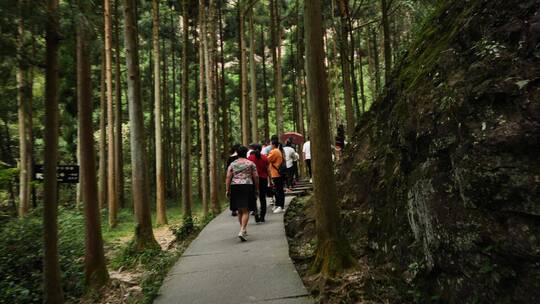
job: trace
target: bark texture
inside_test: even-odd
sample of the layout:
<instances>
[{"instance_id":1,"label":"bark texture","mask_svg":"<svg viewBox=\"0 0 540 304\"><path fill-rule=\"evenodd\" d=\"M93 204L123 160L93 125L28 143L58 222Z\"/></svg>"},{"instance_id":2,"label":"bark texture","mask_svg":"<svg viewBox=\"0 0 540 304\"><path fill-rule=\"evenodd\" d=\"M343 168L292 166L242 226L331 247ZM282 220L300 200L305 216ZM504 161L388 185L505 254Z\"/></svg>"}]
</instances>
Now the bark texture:
<instances>
[{"instance_id":1,"label":"bark texture","mask_svg":"<svg viewBox=\"0 0 540 304\"><path fill-rule=\"evenodd\" d=\"M165 180L164 169L165 164L163 158L163 147L162 128L163 124L161 106L161 84L160 80L161 66L159 40L159 0L152 0L152 33L154 81L154 127L155 133L156 173L156 210L157 224L162 225L167 224L165 193Z\"/></svg>"},{"instance_id":2,"label":"bark texture","mask_svg":"<svg viewBox=\"0 0 540 304\"><path fill-rule=\"evenodd\" d=\"M43 218L44 232L44 253L43 264L44 270L43 274L44 278L44 303L51 304L59 304L64 302L59 261L58 244L58 225L57 221L58 215L57 174L58 148L58 128L59 124L58 105L58 89L59 85L58 62L58 52L60 39L59 28L58 0L47 0L47 11L46 34L45 38L46 46L45 69L45 119L44 142L44 186Z\"/></svg>"},{"instance_id":3,"label":"bark texture","mask_svg":"<svg viewBox=\"0 0 540 304\"><path fill-rule=\"evenodd\" d=\"M191 163L191 121L190 108L188 71L189 55L188 50L189 28L189 17L188 4L189 0L182 0L182 69L181 83L182 97L182 107L181 111L182 115L181 144L182 195L183 213L184 220L192 218L192 196Z\"/></svg>"},{"instance_id":4,"label":"bark texture","mask_svg":"<svg viewBox=\"0 0 540 304\"><path fill-rule=\"evenodd\" d=\"M125 24L125 37L126 59L128 78L128 99L130 123L130 136L132 175L132 192L134 209L137 222L135 234L135 249L141 251L149 247L155 247L159 246L153 235L150 208L150 200L148 180L148 166L147 162L143 113L143 109L141 97L141 86L139 65L138 50L137 23L135 9L135 0L123 0L123 4Z\"/></svg>"},{"instance_id":5,"label":"bark texture","mask_svg":"<svg viewBox=\"0 0 540 304\"><path fill-rule=\"evenodd\" d=\"M81 186L81 192L84 209L85 223L85 279L86 285L96 290L103 286L107 283L109 278L106 266L101 229L101 221L98 200L98 195L97 180L95 166L95 155L93 134L92 111L91 63L89 44L90 40L88 20L82 15L78 17L77 32L77 74L78 116L80 132L80 153L81 161L80 163L81 177L84 182ZM87 5L81 5L81 11L87 12Z\"/></svg>"},{"instance_id":6,"label":"bark texture","mask_svg":"<svg viewBox=\"0 0 540 304\"><path fill-rule=\"evenodd\" d=\"M341 233L337 205L335 199L337 194L335 177L333 173L330 146L331 139L329 121L329 95L326 71L324 63L325 53L323 46L323 34L321 4L320 0L305 1L305 13L306 65L308 101L311 106L310 128L312 153L312 164L315 202L316 206L316 221L318 241L316 256L312 269L319 272L323 275L331 275L344 269L352 264L352 259L347 249L346 242Z\"/></svg>"},{"instance_id":7,"label":"bark texture","mask_svg":"<svg viewBox=\"0 0 540 304\"><path fill-rule=\"evenodd\" d=\"M203 215L206 216L209 214L209 204L208 191L209 187L208 182L208 153L207 142L206 123L207 119L205 105L205 51L203 46L206 35L205 22L206 22L205 11L205 4L204 0L199 0L199 18L198 22L199 30L199 43L198 47L199 53L199 102L198 106L199 122L199 139L201 155L200 162L199 183L201 186L200 194L203 208Z\"/></svg>"},{"instance_id":8,"label":"bark texture","mask_svg":"<svg viewBox=\"0 0 540 304\"><path fill-rule=\"evenodd\" d=\"M257 78L255 56L256 49L255 38L255 32L253 16L253 7L250 7L249 12L248 22L249 26L249 37L250 57L249 61L250 67L250 75L251 97L251 142L259 142L258 129L258 110L257 87Z\"/></svg>"},{"instance_id":9,"label":"bark texture","mask_svg":"<svg viewBox=\"0 0 540 304\"><path fill-rule=\"evenodd\" d=\"M114 111L113 90L112 67L112 39L111 16L111 5L110 0L104 0L104 25L105 47L105 74L106 88L107 110L107 169L107 187L108 193L107 197L108 203L108 219L110 227L116 227L117 223L117 214L118 210L115 173L115 156L114 121Z\"/></svg>"}]
</instances>

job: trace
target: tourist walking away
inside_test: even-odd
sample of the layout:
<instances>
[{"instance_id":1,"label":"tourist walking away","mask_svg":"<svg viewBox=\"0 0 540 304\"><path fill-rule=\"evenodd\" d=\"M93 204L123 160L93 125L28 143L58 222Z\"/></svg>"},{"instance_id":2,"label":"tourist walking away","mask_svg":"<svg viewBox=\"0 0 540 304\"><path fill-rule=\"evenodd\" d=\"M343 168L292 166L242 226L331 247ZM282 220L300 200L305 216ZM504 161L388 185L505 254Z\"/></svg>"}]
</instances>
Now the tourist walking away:
<instances>
[{"instance_id":1,"label":"tourist walking away","mask_svg":"<svg viewBox=\"0 0 540 304\"><path fill-rule=\"evenodd\" d=\"M238 218L240 225L240 230L238 237L243 241L247 241L247 225L249 221L249 209L254 210L256 207L256 196L258 195L259 187L259 182L256 165L246 158L248 150L245 146L240 146L237 150L237 154L238 158L230 164L227 171L226 188L226 192L227 196L230 200L231 210L238 210Z\"/></svg>"},{"instance_id":2,"label":"tourist walking away","mask_svg":"<svg viewBox=\"0 0 540 304\"><path fill-rule=\"evenodd\" d=\"M253 162L256 166L259 180L259 203L260 207L255 215L255 221L258 223L265 222L265 217L267 209L267 205L266 198L268 186L268 168L269 164L267 156L261 154L262 145L257 144L251 144L250 149L254 151L249 155L248 159Z\"/></svg>"},{"instance_id":3,"label":"tourist walking away","mask_svg":"<svg viewBox=\"0 0 540 304\"><path fill-rule=\"evenodd\" d=\"M308 136L308 141L305 142L303 146L303 155L306 166L308 170L308 172L310 179L310 183L311 181L312 176L311 161L311 145L309 137Z\"/></svg>"},{"instance_id":4,"label":"tourist walking away","mask_svg":"<svg viewBox=\"0 0 540 304\"><path fill-rule=\"evenodd\" d=\"M278 140L272 140L272 149L268 156L268 160L270 164L269 169L272 182L274 184L275 198L275 208L273 213L278 213L283 212L284 208L285 197L284 190L284 174L281 169L284 162L283 155L279 148L280 144Z\"/></svg>"},{"instance_id":5,"label":"tourist walking away","mask_svg":"<svg viewBox=\"0 0 540 304\"><path fill-rule=\"evenodd\" d=\"M295 150L292 146L292 138L288 138L290 139L287 139L285 147L283 147L285 161L286 167L286 184L289 191L294 185L293 186L294 177L294 161L298 159L298 155Z\"/></svg>"}]
</instances>

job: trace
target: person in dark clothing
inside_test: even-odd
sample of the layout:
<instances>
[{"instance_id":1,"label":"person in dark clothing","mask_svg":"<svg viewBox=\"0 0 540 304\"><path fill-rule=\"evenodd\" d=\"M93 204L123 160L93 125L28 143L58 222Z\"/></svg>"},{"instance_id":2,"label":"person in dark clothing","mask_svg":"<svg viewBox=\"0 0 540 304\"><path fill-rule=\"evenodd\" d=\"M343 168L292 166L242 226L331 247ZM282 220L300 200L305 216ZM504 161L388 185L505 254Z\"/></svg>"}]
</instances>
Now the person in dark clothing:
<instances>
[{"instance_id":1,"label":"person in dark clothing","mask_svg":"<svg viewBox=\"0 0 540 304\"><path fill-rule=\"evenodd\" d=\"M284 191L284 176L280 175L279 169L282 164L285 160L284 159L283 154L280 148L281 144L275 139L272 143L272 149L268 156L268 160L270 164L269 169L271 178L275 188L275 193L276 203L273 213L280 213L284 211L285 196Z\"/></svg>"},{"instance_id":2,"label":"person in dark clothing","mask_svg":"<svg viewBox=\"0 0 540 304\"><path fill-rule=\"evenodd\" d=\"M241 148L241 145L237 143L238 144L234 144L229 152L230 155L229 156L227 160L227 163L225 168L225 172L226 172L232 162L239 158L238 157L237 151L240 146ZM231 216L237 216L237 211L232 204L230 204Z\"/></svg>"},{"instance_id":3,"label":"person in dark clothing","mask_svg":"<svg viewBox=\"0 0 540 304\"><path fill-rule=\"evenodd\" d=\"M251 161L256 165L259 178L259 197L260 207L259 211L255 215L255 219L257 223L261 222L265 222L265 218L267 207L266 197L268 186L268 168L269 164L268 160L266 156L261 154L262 146L257 144L251 144L249 149L254 150L248 158Z\"/></svg>"}]
</instances>

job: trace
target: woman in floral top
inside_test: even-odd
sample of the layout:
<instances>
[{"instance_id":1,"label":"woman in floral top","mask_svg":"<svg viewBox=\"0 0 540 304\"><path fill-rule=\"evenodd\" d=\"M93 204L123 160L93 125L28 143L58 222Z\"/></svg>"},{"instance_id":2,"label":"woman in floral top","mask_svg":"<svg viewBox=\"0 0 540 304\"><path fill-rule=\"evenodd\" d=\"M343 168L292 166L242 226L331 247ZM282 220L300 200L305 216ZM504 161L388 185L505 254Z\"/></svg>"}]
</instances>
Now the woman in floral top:
<instances>
[{"instance_id":1,"label":"woman in floral top","mask_svg":"<svg viewBox=\"0 0 540 304\"><path fill-rule=\"evenodd\" d=\"M227 197L230 197L231 210L238 210L238 217L240 225L240 230L238 237L243 241L247 241L247 232L246 230L249 219L249 210L256 210L256 198L258 194L259 188L257 169L255 164L246 158L248 150L246 147L242 146L237 149L238 158L230 164L227 170L226 189Z\"/></svg>"}]
</instances>

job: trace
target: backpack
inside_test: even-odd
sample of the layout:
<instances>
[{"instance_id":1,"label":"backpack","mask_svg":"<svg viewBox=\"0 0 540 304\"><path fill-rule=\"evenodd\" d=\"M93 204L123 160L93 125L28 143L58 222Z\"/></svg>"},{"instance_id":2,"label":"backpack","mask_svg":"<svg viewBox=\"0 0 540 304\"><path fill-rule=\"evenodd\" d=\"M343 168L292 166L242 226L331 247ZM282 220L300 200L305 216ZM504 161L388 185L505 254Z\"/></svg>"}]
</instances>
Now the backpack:
<instances>
[{"instance_id":1,"label":"backpack","mask_svg":"<svg viewBox=\"0 0 540 304\"><path fill-rule=\"evenodd\" d=\"M287 169L285 161L282 161L282 162L279 168L278 168L272 164L273 168L277 170L279 175L281 176L285 176L287 173Z\"/></svg>"}]
</instances>

